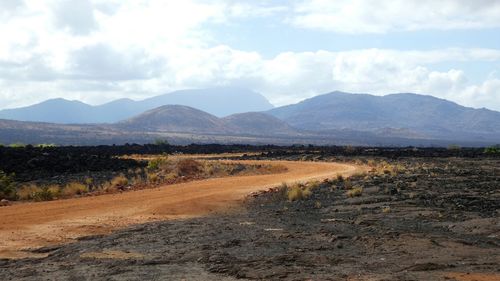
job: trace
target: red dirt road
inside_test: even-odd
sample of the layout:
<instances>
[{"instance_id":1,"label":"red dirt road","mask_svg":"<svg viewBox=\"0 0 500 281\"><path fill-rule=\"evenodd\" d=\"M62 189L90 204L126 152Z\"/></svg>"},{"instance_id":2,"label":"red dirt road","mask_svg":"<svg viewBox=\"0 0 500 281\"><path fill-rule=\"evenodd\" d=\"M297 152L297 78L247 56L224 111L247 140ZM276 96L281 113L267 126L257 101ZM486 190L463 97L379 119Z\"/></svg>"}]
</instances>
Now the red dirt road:
<instances>
[{"instance_id":1,"label":"red dirt road","mask_svg":"<svg viewBox=\"0 0 500 281\"><path fill-rule=\"evenodd\" d=\"M241 163L280 164L286 166L288 170L284 173L267 175L237 176L204 180L164 186L157 188L91 197L45 202L19 204L0 208L0 258L18 258L35 255L23 250L60 243L65 243L82 236L108 233L113 230L135 224L159 220L186 218L204 215L215 212L226 211L237 206L249 193L268 189L283 183L302 182L316 179L320 180L341 174L347 176L366 170L366 167L347 164L311 162L273 161L236 161Z\"/></svg>"}]
</instances>

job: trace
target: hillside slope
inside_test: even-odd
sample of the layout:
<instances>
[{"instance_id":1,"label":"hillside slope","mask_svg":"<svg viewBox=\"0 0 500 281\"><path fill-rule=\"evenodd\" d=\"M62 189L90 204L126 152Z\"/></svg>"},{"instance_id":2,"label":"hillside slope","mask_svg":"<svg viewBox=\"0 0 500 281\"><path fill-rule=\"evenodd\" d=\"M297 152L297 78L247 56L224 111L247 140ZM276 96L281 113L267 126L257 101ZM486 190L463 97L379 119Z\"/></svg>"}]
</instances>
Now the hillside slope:
<instances>
[{"instance_id":1,"label":"hillside slope","mask_svg":"<svg viewBox=\"0 0 500 281\"><path fill-rule=\"evenodd\" d=\"M473 140L492 140L500 137L500 112L483 109L476 109L464 107L449 101L428 96L413 94L395 94L384 96L376 96L365 94L352 94L340 92L334 92L308 99L296 104L272 109L268 113L299 129L316 131L341 130L367 131L377 133L396 132L410 138L419 137L423 138Z\"/></svg>"},{"instance_id":2,"label":"hillside slope","mask_svg":"<svg viewBox=\"0 0 500 281\"><path fill-rule=\"evenodd\" d=\"M225 126L224 122L217 117L197 109L186 106L176 105L166 105L148 111L135 117L125 120L115 125L120 128L132 131L171 132L205 133L210 133L217 134L230 132Z\"/></svg>"},{"instance_id":3,"label":"hillside slope","mask_svg":"<svg viewBox=\"0 0 500 281\"><path fill-rule=\"evenodd\" d=\"M248 135L287 135L291 136L300 133L285 122L271 115L259 112L250 112L246 113L234 114L229 116L222 119L229 128L233 128L236 133Z\"/></svg>"}]
</instances>

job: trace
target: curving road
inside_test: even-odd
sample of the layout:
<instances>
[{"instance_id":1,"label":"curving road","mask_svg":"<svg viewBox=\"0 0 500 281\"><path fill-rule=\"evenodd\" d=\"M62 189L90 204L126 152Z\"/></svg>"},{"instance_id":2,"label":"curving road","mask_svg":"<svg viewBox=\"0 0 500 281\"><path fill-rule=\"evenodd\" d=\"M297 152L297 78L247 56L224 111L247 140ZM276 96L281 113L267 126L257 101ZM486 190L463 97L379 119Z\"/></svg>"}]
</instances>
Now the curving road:
<instances>
[{"instance_id":1,"label":"curving road","mask_svg":"<svg viewBox=\"0 0 500 281\"><path fill-rule=\"evenodd\" d=\"M158 188L127 192L123 193L45 202L19 204L0 208L0 258L19 258L36 255L22 250L60 243L65 243L82 236L108 233L113 230L135 224L159 220L186 218L205 215L211 213L237 208L239 204L249 193L268 189L283 183L303 182L313 180L320 180L333 177L339 174L347 176L367 169L361 166L347 164L316 162L272 161L231 161L247 164L280 164L286 166L288 170L284 173L265 175L239 176L211 179L164 186Z\"/></svg>"}]
</instances>

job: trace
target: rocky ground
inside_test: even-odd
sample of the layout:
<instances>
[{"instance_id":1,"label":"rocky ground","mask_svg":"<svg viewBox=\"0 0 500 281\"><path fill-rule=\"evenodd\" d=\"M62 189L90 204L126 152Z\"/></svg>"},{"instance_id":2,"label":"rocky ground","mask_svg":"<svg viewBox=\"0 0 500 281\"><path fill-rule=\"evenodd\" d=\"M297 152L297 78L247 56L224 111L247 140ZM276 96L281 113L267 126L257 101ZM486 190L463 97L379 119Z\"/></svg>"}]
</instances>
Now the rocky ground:
<instances>
[{"instance_id":1,"label":"rocky ground","mask_svg":"<svg viewBox=\"0 0 500 281\"><path fill-rule=\"evenodd\" d=\"M282 188L247 199L244 210L202 218L144 224L122 230L108 236L86 237L73 244L37 249L36 253L47 253L47 257L38 259L0 260L0 280L232 280L236 279L271 280L500 280L500 158L404 158L389 161L395 170L357 176L348 181L334 180L322 183L313 189L310 197L290 202ZM358 186L364 187L360 197L348 197L345 190ZM313 159L314 155L294 155L287 158ZM340 160L334 157L322 160ZM366 158L356 159L367 162Z\"/></svg>"}]
</instances>

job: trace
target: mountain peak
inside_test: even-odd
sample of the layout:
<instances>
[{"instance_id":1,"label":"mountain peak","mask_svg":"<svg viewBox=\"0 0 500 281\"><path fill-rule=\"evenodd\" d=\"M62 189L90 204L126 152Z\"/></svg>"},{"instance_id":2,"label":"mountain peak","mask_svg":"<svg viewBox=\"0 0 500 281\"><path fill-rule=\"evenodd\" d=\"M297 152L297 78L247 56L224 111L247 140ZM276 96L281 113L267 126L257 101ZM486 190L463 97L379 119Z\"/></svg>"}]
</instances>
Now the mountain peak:
<instances>
[{"instance_id":1,"label":"mountain peak","mask_svg":"<svg viewBox=\"0 0 500 281\"><path fill-rule=\"evenodd\" d=\"M176 132L203 133L216 133L225 132L223 124L217 117L210 114L194 108L182 105L165 105L147 111L139 115L123 121L119 123L119 126L130 130L139 131L153 131Z\"/></svg>"}]
</instances>

